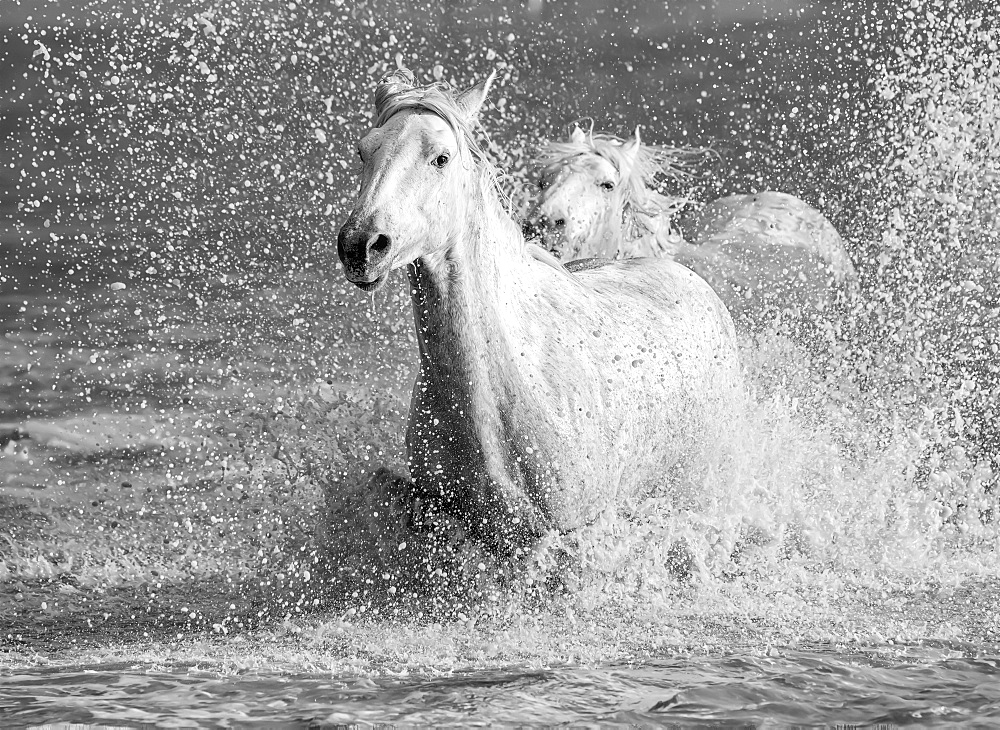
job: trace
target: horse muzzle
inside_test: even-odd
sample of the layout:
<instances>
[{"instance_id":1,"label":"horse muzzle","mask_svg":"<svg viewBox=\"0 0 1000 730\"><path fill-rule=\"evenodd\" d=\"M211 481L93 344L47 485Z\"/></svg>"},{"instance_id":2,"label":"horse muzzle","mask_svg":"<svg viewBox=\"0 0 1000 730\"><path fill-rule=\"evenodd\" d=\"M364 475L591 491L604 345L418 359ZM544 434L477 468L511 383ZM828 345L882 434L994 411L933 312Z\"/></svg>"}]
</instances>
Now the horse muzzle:
<instances>
[{"instance_id":1,"label":"horse muzzle","mask_svg":"<svg viewBox=\"0 0 1000 730\"><path fill-rule=\"evenodd\" d=\"M353 221L349 219L341 229L338 235L338 255L344 268L346 278L364 291L374 291L384 284L391 267L392 260L390 255L393 245L391 236L384 232L375 230L371 227L352 225Z\"/></svg>"},{"instance_id":2,"label":"horse muzzle","mask_svg":"<svg viewBox=\"0 0 1000 730\"><path fill-rule=\"evenodd\" d=\"M557 258L562 258L565 252L571 247L567 235L565 218L553 218L534 210L522 224L522 231L526 240L537 244L551 253Z\"/></svg>"}]
</instances>

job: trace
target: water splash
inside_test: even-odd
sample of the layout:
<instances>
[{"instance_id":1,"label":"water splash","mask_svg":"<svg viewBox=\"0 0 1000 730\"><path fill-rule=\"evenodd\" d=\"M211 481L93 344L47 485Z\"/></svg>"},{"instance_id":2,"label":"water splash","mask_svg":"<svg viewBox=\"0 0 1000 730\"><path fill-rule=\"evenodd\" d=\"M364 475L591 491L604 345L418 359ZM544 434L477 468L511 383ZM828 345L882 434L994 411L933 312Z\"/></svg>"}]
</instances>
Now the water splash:
<instances>
[{"instance_id":1,"label":"water splash","mask_svg":"<svg viewBox=\"0 0 1000 730\"><path fill-rule=\"evenodd\" d=\"M854 591L881 597L991 573L996 559L996 226L996 115L976 113L996 105L995 18L930 2L851 18L851 9L801 20L817 58L802 58L788 39L702 28L692 37L622 43L610 51L568 43L587 21L531 25L509 8L410 9L394 3L357 5L179 8L183 23L156 20L84 30L24 29L35 87L19 142L17 242L41 262L22 279L53 300L10 300L10 333L43 332L48 341L25 335L12 418L94 408L127 409L184 430L197 421L212 450L167 450L166 459L93 473L94 488L146 477L161 519L113 540L101 493L84 503L80 558L52 561L46 544L4 554L4 582L66 575L90 585L179 582L229 562L281 618L321 607L356 616L374 611L473 617L473 603L487 616L536 611L540 595L581 615L633 604L659 620L679 613L770 615L794 628L797 612L809 612L814 637L831 607ZM661 493L614 510L578 534L549 537L518 571L497 565L443 516L429 516L430 530L412 524L413 501L395 480L369 481L375 466L404 468L401 441L414 352L405 294L394 291L385 307L368 306L332 274L332 236L354 189L351 146L366 128L369 86L399 55L423 78L463 79L502 65L490 135L515 163L512 188L524 181L523 161L535 135L560 136L565 121L602 112L612 132L643 126L655 143L716 142L728 163L692 193L708 197L725 189L778 188L800 195L830 214L850 242L867 292L866 305L805 350L777 333L763 334L745 348L759 403L734 436L710 441L691 467L665 476ZM156 534L188 567L160 578L126 552L129 542L151 550ZM128 281L128 288L95 304L93 286ZM119 566L102 572L106 548ZM623 27L614 31L618 40L639 37ZM844 42L846 21L860 36Z\"/></svg>"}]
</instances>

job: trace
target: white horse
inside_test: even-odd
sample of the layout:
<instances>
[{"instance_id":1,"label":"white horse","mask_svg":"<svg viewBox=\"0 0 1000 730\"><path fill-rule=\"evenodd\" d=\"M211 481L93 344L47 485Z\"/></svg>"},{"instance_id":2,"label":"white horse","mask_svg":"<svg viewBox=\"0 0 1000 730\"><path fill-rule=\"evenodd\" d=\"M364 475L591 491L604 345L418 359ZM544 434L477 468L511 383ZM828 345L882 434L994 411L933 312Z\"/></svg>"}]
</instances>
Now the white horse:
<instances>
[{"instance_id":1,"label":"white horse","mask_svg":"<svg viewBox=\"0 0 1000 730\"><path fill-rule=\"evenodd\" d=\"M477 115L493 77L455 97L442 86L414 87L408 71L398 70L380 82L375 92L375 125L357 146L363 162L359 199L339 233L338 251L347 278L366 292L382 286L391 270L406 266L419 346L420 370L413 390L406 440L414 493L463 521L474 535L504 553L525 546L548 529L569 530L589 523L607 506L657 489L668 470L704 436L706 424L729 415L744 395L732 321L722 302L705 282L689 270L667 259L625 260L571 273L538 247L527 245L499 195L494 170L484 157L474 137Z\"/></svg>"},{"instance_id":2,"label":"white horse","mask_svg":"<svg viewBox=\"0 0 1000 730\"><path fill-rule=\"evenodd\" d=\"M738 319L748 318L772 306L805 314L823 310L856 294L857 275L840 234L820 212L794 196L772 191L728 196L711 202L695 216L675 222L678 211L689 201L660 194L653 188L659 178L684 176L686 164L697 151L643 145L637 131L634 139L626 141L607 135L587 134L577 127L568 142L545 144L541 151L538 198L528 215L525 230L556 256L568 260L591 257L622 258L665 255L693 269L709 282Z\"/></svg>"}]
</instances>

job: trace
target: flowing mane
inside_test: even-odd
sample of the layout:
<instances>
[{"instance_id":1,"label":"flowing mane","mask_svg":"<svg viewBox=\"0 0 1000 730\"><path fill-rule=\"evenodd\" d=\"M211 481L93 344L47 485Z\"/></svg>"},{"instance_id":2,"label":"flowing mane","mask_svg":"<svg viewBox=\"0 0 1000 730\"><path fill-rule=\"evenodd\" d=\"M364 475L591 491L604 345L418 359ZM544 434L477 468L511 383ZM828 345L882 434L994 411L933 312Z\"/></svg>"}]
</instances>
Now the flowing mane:
<instances>
[{"instance_id":1,"label":"flowing mane","mask_svg":"<svg viewBox=\"0 0 1000 730\"><path fill-rule=\"evenodd\" d=\"M621 176L618 189L621 196L625 231L632 237L639 237L653 231L649 219L665 215L670 217L690 201L686 198L660 194L655 189L665 180L688 180L694 177L696 166L713 152L709 149L660 146L638 143L638 150L626 151L627 141L613 135L592 132L575 136L571 140L562 142L550 141L543 143L539 151L538 167L546 174L552 172L572 158L588 154L604 158L616 168Z\"/></svg>"}]
</instances>

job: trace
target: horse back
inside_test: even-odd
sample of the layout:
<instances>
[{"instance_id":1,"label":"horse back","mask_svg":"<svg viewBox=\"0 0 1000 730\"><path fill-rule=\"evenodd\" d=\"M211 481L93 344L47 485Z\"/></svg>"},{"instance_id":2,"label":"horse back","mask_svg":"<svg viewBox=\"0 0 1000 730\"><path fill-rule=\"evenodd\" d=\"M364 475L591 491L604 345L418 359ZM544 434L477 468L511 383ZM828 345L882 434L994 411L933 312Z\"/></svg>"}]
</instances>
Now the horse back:
<instances>
[{"instance_id":1,"label":"horse back","mask_svg":"<svg viewBox=\"0 0 1000 730\"><path fill-rule=\"evenodd\" d=\"M646 320L654 311L664 318L663 323L671 322L682 331L735 348L735 328L729 310L719 296L703 278L687 267L671 259L657 258L633 258L617 260L590 259L573 262L578 267L570 269L574 276L589 292L597 311L603 311L605 316L620 319L623 327L628 329L630 319Z\"/></svg>"}]
</instances>

